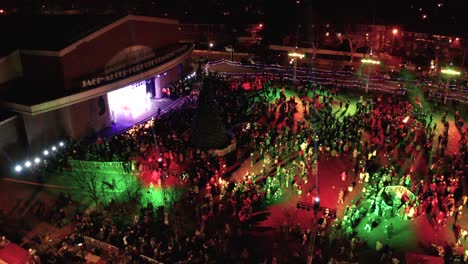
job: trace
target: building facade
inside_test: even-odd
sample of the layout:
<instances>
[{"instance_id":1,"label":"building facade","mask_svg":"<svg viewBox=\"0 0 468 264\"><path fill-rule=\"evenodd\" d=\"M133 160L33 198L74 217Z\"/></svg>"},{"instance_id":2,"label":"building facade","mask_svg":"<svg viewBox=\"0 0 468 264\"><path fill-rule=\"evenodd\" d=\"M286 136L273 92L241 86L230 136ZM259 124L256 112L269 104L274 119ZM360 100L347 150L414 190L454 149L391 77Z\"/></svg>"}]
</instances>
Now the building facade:
<instances>
[{"instance_id":1,"label":"building facade","mask_svg":"<svg viewBox=\"0 0 468 264\"><path fill-rule=\"evenodd\" d=\"M109 94L124 87L131 87L137 92L137 86L143 85L147 88L138 88L139 94L150 94L152 98L160 98L162 88L180 79L184 73L184 63L194 49L192 43L180 43L181 37L178 21L167 19L129 15L116 20L78 39L71 44L55 49L27 49L19 48L0 58L0 88L2 112L6 113L0 123L0 146L3 151L3 160L15 159L41 152L44 147L56 142L60 139L80 139L94 134L111 125L113 117L109 104Z\"/></svg>"}]
</instances>

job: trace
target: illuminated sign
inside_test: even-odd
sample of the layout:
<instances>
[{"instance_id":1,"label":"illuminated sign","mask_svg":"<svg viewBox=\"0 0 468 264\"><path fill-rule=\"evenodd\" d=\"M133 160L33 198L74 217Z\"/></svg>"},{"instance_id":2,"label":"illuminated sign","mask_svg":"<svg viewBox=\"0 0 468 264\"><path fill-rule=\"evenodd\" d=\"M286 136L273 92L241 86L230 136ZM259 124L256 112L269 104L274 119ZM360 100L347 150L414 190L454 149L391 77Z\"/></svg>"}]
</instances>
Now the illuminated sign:
<instances>
[{"instance_id":1,"label":"illuminated sign","mask_svg":"<svg viewBox=\"0 0 468 264\"><path fill-rule=\"evenodd\" d=\"M81 81L81 88L85 88L90 87L101 85L133 75L144 71L152 68L159 65L163 62L181 53L186 50L188 46L184 44L184 46L177 49L169 53L162 56L156 57L131 66L127 68L112 72L107 74L103 73L98 75L93 78L86 79Z\"/></svg>"},{"instance_id":2,"label":"illuminated sign","mask_svg":"<svg viewBox=\"0 0 468 264\"><path fill-rule=\"evenodd\" d=\"M293 52L294 53L289 53L288 56L293 57L299 58L301 59L305 57L305 54Z\"/></svg>"},{"instance_id":3,"label":"illuminated sign","mask_svg":"<svg viewBox=\"0 0 468 264\"><path fill-rule=\"evenodd\" d=\"M377 65L381 63L380 61L371 59L362 59L361 62L367 64L377 64Z\"/></svg>"},{"instance_id":4,"label":"illuminated sign","mask_svg":"<svg viewBox=\"0 0 468 264\"><path fill-rule=\"evenodd\" d=\"M442 68L441 73L449 75L461 75L461 72L448 68L444 69L443 70Z\"/></svg>"}]
</instances>

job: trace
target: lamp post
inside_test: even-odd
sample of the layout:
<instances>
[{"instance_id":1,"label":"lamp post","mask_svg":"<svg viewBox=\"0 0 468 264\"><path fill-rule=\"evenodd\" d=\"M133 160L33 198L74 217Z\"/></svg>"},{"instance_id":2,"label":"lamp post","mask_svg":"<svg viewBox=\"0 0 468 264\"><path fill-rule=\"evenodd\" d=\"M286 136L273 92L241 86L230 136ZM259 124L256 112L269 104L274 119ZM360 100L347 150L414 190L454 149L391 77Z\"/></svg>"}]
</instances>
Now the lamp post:
<instances>
[{"instance_id":1,"label":"lamp post","mask_svg":"<svg viewBox=\"0 0 468 264\"><path fill-rule=\"evenodd\" d=\"M212 49L214 45L211 41L209 44L210 57L210 61L212 61Z\"/></svg>"},{"instance_id":2,"label":"lamp post","mask_svg":"<svg viewBox=\"0 0 468 264\"><path fill-rule=\"evenodd\" d=\"M305 54L296 52L290 52L292 53L288 53L288 56L292 58L294 61L294 68L293 77L293 81L296 81L297 71L297 59L301 59L305 57Z\"/></svg>"},{"instance_id":3,"label":"lamp post","mask_svg":"<svg viewBox=\"0 0 468 264\"><path fill-rule=\"evenodd\" d=\"M382 63L378 60L374 60L370 58L369 59L365 58L364 57L361 61L363 65L369 65L371 66L375 65L379 65ZM368 93L369 83L369 74L370 76L369 70L367 70L367 74L366 85L365 90L366 94ZM366 69L368 69L367 67Z\"/></svg>"},{"instance_id":4,"label":"lamp post","mask_svg":"<svg viewBox=\"0 0 468 264\"><path fill-rule=\"evenodd\" d=\"M445 75L446 75L447 79L447 83L445 91L444 102L445 105L447 101L449 87L450 83L450 77L455 76L460 76L461 74L462 73L451 68L443 68L442 70L441 68L441 73Z\"/></svg>"},{"instance_id":5,"label":"lamp post","mask_svg":"<svg viewBox=\"0 0 468 264\"><path fill-rule=\"evenodd\" d=\"M394 28L392 31L392 37L391 48L390 55L393 55L394 46L395 38L398 33L398 29Z\"/></svg>"}]
</instances>

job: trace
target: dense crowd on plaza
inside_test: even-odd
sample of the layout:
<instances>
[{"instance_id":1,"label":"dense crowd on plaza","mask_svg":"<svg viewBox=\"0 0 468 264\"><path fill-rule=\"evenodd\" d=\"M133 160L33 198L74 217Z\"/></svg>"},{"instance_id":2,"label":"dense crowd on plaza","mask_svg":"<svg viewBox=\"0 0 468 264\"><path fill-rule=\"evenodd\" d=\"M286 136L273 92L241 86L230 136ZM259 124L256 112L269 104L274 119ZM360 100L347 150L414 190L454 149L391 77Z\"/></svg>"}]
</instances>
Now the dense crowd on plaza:
<instances>
[{"instance_id":1,"label":"dense crowd on plaza","mask_svg":"<svg viewBox=\"0 0 468 264\"><path fill-rule=\"evenodd\" d=\"M94 254L105 256L110 263L143 263L149 261L158 261L164 263L275 263L301 263L311 254L316 263L331 263L356 260L356 252L364 247L360 239L360 229L369 232L383 223L383 219L398 216L408 220L427 216L436 231L452 216L455 220L453 229L458 240L456 246L467 248L467 231L456 224L467 201L467 196L463 195L468 152L463 119L459 113L453 113L461 136L457 153L447 155L449 121L445 112L443 118L443 133L437 133L437 122L421 105L409 103L402 96L375 94L357 101L355 114L351 114L351 101L341 101L337 87L314 87L308 83L299 84L295 89L298 95L287 98L284 83L265 78L240 80L262 89L248 93L235 84L233 91L222 77L210 75L220 86L213 99L220 106L219 114L229 129L235 133L239 155L250 159L250 165L261 164L260 173L248 172L238 181L229 180L225 165L227 161L192 146L187 131L191 128L197 107L199 91L185 88L189 83L175 84L185 101L181 107L160 115L124 133L88 146L77 143L70 144L70 156L78 159L102 161L124 161L128 172L142 175L146 171L153 171L160 183L173 176L187 188L182 198L174 203L174 209L154 207L152 203L139 204L139 209L126 224L114 221L108 212L124 206L111 205L91 213L78 212L73 219L74 232L54 250L43 256L48 259L65 259L82 251L74 245L82 243L84 235L120 248L118 255L102 249L90 249ZM362 185L364 195L360 200L347 206L342 217L337 218L327 210L316 210L313 229L304 229L294 223L287 223L279 228L280 237L275 245L294 244L296 249L289 252L260 252L247 246L248 234L253 227L254 215L282 197L284 192L294 193L312 203L317 194L317 186L306 187L316 173L318 159L346 158L355 166L341 176L351 187L339 192L336 203L341 204L352 189ZM384 263L397 259L389 245L379 240L377 248L379 260ZM452 259L454 245L439 245L445 247L436 253ZM418 167L408 165L406 161L428 163ZM393 235L392 225L384 227L389 238ZM180 223L189 220L193 223L188 227ZM203 81L200 74L197 81ZM142 255L154 260L145 259Z\"/></svg>"}]
</instances>

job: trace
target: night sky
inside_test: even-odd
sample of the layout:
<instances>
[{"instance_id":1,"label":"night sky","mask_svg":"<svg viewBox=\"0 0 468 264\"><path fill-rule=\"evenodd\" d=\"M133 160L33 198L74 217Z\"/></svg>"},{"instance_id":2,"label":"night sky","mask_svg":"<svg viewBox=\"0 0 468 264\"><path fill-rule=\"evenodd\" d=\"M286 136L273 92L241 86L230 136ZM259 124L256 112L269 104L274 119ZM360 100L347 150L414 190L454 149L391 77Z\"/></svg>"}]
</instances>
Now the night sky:
<instances>
[{"instance_id":1,"label":"night sky","mask_svg":"<svg viewBox=\"0 0 468 264\"><path fill-rule=\"evenodd\" d=\"M353 1L347 0L337 1L297 0L259 0L255 1L243 0L203 0L199 1L185 0L53 0L5 0L0 2L0 8L17 7L24 12L32 12L49 7L59 9L71 9L76 8L92 12L96 10L111 9L123 13L129 12L142 15L163 16L179 19L183 21L198 23L253 23L262 22L276 24L290 24L323 22L335 24L342 23L408 24L445 25L462 26L468 24L468 17L465 13L468 9L468 0L397 0L389 1L369 0Z\"/></svg>"}]
</instances>

